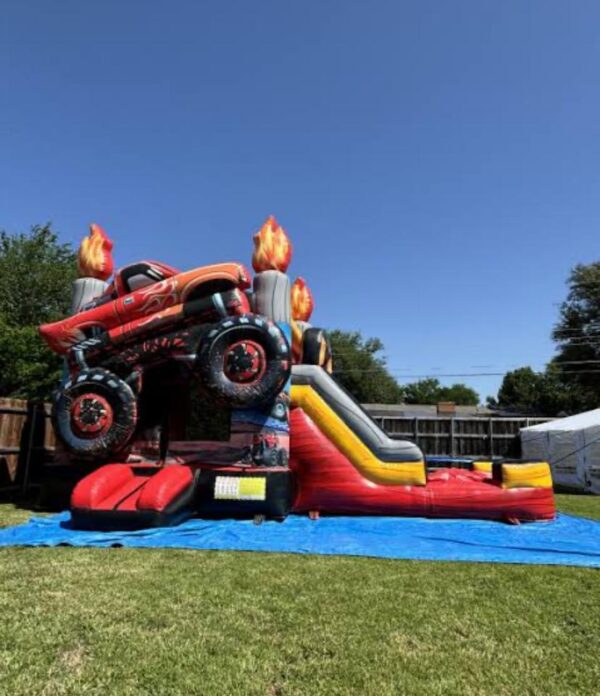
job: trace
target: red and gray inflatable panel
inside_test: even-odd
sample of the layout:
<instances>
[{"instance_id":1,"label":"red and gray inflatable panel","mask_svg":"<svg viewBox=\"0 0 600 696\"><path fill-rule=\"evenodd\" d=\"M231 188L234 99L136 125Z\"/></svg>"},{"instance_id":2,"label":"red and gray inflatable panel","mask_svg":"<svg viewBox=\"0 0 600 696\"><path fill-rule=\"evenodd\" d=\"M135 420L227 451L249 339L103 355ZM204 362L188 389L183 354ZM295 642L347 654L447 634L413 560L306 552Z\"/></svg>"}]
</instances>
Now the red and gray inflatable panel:
<instances>
[{"instance_id":1,"label":"red and gray inflatable panel","mask_svg":"<svg viewBox=\"0 0 600 696\"><path fill-rule=\"evenodd\" d=\"M400 458L409 462L422 456L417 446L409 442L391 441L379 427L324 370L317 366L294 366L292 377L292 395L296 385L312 389L322 401L321 407L314 410L314 419L298 404L290 413L291 440L290 465L294 475L296 494L292 508L295 513L320 512L333 514L392 515L491 519L510 521L550 520L556 516L552 484L540 486L506 486L491 473L461 469L441 469L428 473L422 485L391 485L367 479L326 433L325 420L329 408L365 446L384 463Z\"/></svg>"},{"instance_id":2,"label":"red and gray inflatable panel","mask_svg":"<svg viewBox=\"0 0 600 696\"><path fill-rule=\"evenodd\" d=\"M123 464L108 464L88 475L77 484L71 496L71 510L73 526L81 529L118 530L175 525L192 516L196 494L197 476L190 467L181 465L169 465L161 468Z\"/></svg>"}]
</instances>

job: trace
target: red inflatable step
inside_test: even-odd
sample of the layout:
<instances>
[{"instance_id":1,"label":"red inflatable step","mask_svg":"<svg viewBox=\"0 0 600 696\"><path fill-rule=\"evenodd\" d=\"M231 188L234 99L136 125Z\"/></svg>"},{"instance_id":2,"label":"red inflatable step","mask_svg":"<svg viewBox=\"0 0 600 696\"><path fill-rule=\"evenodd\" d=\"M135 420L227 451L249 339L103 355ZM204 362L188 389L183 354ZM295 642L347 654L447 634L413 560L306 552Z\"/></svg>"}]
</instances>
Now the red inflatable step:
<instances>
[{"instance_id":1,"label":"red inflatable step","mask_svg":"<svg viewBox=\"0 0 600 696\"><path fill-rule=\"evenodd\" d=\"M80 481L72 493L71 502L72 522L75 527L101 529L127 529L151 526L165 526L178 523L192 514L192 505L195 496L196 478L191 468L183 465L169 465L157 470L139 465L109 464L98 469Z\"/></svg>"}]
</instances>

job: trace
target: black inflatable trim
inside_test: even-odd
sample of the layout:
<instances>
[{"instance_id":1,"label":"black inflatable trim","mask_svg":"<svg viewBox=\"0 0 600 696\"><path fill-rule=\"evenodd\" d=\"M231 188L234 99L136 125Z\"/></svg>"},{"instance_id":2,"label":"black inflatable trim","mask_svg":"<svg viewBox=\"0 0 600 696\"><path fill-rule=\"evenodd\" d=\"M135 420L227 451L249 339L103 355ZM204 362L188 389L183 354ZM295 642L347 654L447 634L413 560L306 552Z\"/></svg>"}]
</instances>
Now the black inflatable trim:
<instances>
[{"instance_id":1,"label":"black inflatable trim","mask_svg":"<svg viewBox=\"0 0 600 696\"><path fill-rule=\"evenodd\" d=\"M267 468L248 472L241 469L236 471L210 470L204 469L199 473L197 504L197 514L201 517L218 517L247 518L260 515L273 519L283 519L290 513L293 497L293 487L292 474L288 469L278 468ZM266 491L265 500L223 500L214 498L215 478L227 476L238 478L266 478Z\"/></svg>"},{"instance_id":2,"label":"black inflatable trim","mask_svg":"<svg viewBox=\"0 0 600 696\"><path fill-rule=\"evenodd\" d=\"M331 351L328 339L325 333L322 329L312 327L305 330L302 342L303 346L302 351L302 364L315 365L324 367L331 356ZM325 356L321 356L323 344L327 345L326 346Z\"/></svg>"}]
</instances>

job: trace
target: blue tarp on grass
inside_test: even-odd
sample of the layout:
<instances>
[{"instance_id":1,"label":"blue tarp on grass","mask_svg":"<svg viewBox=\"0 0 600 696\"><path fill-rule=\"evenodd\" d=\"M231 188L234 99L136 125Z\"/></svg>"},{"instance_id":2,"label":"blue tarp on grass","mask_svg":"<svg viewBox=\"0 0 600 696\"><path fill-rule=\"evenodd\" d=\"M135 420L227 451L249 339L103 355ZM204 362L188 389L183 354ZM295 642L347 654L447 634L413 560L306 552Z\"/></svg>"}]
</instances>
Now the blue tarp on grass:
<instances>
[{"instance_id":1,"label":"blue tarp on grass","mask_svg":"<svg viewBox=\"0 0 600 696\"><path fill-rule=\"evenodd\" d=\"M0 546L70 546L203 549L363 556L404 559L565 565L591 567L600 567L600 522L561 514L555 521L525 524L513 526L497 522L474 520L448 520L390 517L324 517L314 522L303 516L290 516L283 522L268 521L256 526L252 521L192 519L176 527L156 528L130 532L100 532L78 531L71 528L69 512L49 517L33 518L24 525L0 529Z\"/></svg>"}]
</instances>

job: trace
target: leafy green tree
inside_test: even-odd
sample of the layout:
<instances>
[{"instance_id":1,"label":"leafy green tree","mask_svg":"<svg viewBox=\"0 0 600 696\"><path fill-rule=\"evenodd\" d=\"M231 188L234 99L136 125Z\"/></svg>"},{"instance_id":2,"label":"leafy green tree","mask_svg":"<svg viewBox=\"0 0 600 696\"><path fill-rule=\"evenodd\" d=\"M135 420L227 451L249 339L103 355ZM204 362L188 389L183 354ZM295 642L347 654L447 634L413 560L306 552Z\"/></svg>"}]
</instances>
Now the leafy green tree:
<instances>
[{"instance_id":1,"label":"leafy green tree","mask_svg":"<svg viewBox=\"0 0 600 696\"><path fill-rule=\"evenodd\" d=\"M575 413L596 408L600 405L600 261L586 265L580 264L574 267L569 276L567 298L561 305L559 319L552 332L552 336L557 345L557 354L551 361L544 372L535 372L528 366L507 373L504 378L496 401L490 400L491 404L509 410L551 416Z\"/></svg>"},{"instance_id":2,"label":"leafy green tree","mask_svg":"<svg viewBox=\"0 0 600 696\"><path fill-rule=\"evenodd\" d=\"M338 330L328 332L333 352L334 376L360 403L400 403L403 399L403 389L388 371L384 357L379 355L384 347L380 340L376 338L364 339L359 332L347 332Z\"/></svg>"},{"instance_id":3,"label":"leafy green tree","mask_svg":"<svg viewBox=\"0 0 600 696\"><path fill-rule=\"evenodd\" d=\"M437 404L439 401L439 394L441 389L441 385L438 379L432 378L427 378L405 385L405 401L409 404Z\"/></svg>"},{"instance_id":4,"label":"leafy green tree","mask_svg":"<svg viewBox=\"0 0 600 696\"><path fill-rule=\"evenodd\" d=\"M600 404L600 261L587 265L579 264L573 268L568 279L569 292L566 299L561 306L559 320L554 329L552 335L557 344L557 354L551 364L560 381L569 392L568 410L572 412L597 408Z\"/></svg>"},{"instance_id":5,"label":"leafy green tree","mask_svg":"<svg viewBox=\"0 0 600 696\"><path fill-rule=\"evenodd\" d=\"M452 402L458 405L469 406L477 406L480 402L480 398L478 392L464 384L460 383L456 383L448 387L442 387L440 391L440 397L438 401L447 401Z\"/></svg>"},{"instance_id":6,"label":"leafy green tree","mask_svg":"<svg viewBox=\"0 0 600 696\"><path fill-rule=\"evenodd\" d=\"M70 245L59 243L57 235L51 229L50 224L42 226L34 226L29 233L11 235L4 231L0 231L0 313L4 315L7 323L13 326L34 326L61 318L70 313L71 283L76 276L76 257Z\"/></svg>"},{"instance_id":7,"label":"leafy green tree","mask_svg":"<svg viewBox=\"0 0 600 696\"><path fill-rule=\"evenodd\" d=\"M543 373L535 372L531 367L527 366L510 371L504 376L502 383L498 392L497 405L501 408L512 411L524 413L536 413L539 407L542 385L544 378Z\"/></svg>"},{"instance_id":8,"label":"leafy green tree","mask_svg":"<svg viewBox=\"0 0 600 696\"><path fill-rule=\"evenodd\" d=\"M563 416L596 407L586 404L587 394L578 383L565 376L563 371L552 361L546 368L541 385L538 407L538 412L543 415L554 416Z\"/></svg>"},{"instance_id":9,"label":"leafy green tree","mask_svg":"<svg viewBox=\"0 0 600 696\"><path fill-rule=\"evenodd\" d=\"M360 403L390 403L435 404L441 401L452 401L461 405L475 405L479 403L479 394L464 384L455 384L449 387L443 387L437 379L428 379L402 386L396 380L389 372L385 360L380 354L385 349L379 338L364 339L359 332L348 332L333 330L328 333L333 352L334 376Z\"/></svg>"},{"instance_id":10,"label":"leafy green tree","mask_svg":"<svg viewBox=\"0 0 600 696\"><path fill-rule=\"evenodd\" d=\"M504 377L496 399L488 398L488 405L511 412L530 415L549 416L565 415L581 410L581 390L577 385L566 380L563 373L554 363L550 363L544 372L537 372L528 366L509 371Z\"/></svg>"},{"instance_id":11,"label":"leafy green tree","mask_svg":"<svg viewBox=\"0 0 600 696\"><path fill-rule=\"evenodd\" d=\"M75 255L70 245L59 243L57 236L48 224L44 226L35 226L26 234L11 234L0 230L0 396L27 398L48 398L60 375L61 359L50 351L40 339L37 329L39 324L60 319L69 313L72 280L76 277L76 266Z\"/></svg>"},{"instance_id":12,"label":"leafy green tree","mask_svg":"<svg viewBox=\"0 0 600 696\"><path fill-rule=\"evenodd\" d=\"M469 405L476 406L479 402L479 396L477 392L468 386L461 383L456 383L448 387L442 386L437 378L427 378L404 386L406 403L413 404L436 404L442 401L451 401L458 405Z\"/></svg>"}]
</instances>

